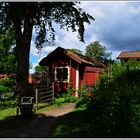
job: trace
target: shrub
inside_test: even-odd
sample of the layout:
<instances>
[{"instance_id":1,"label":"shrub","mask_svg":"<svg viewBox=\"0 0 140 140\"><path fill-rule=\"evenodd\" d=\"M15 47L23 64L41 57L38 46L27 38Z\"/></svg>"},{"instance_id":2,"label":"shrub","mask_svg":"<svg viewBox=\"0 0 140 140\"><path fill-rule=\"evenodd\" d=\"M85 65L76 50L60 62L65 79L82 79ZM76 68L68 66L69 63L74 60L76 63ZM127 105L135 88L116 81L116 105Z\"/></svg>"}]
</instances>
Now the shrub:
<instances>
[{"instance_id":1,"label":"shrub","mask_svg":"<svg viewBox=\"0 0 140 140\"><path fill-rule=\"evenodd\" d=\"M71 85L69 82L68 87L68 92L66 93L62 93L64 94L57 95L57 98L55 98L55 104L59 105L65 102L69 102L68 103L72 102L76 102L77 100L77 98L73 96L72 95L73 90Z\"/></svg>"},{"instance_id":2,"label":"shrub","mask_svg":"<svg viewBox=\"0 0 140 140\"><path fill-rule=\"evenodd\" d=\"M87 97L81 98L77 101L75 108L78 109L87 109L89 104L87 104L91 101L90 100L88 96Z\"/></svg>"},{"instance_id":3,"label":"shrub","mask_svg":"<svg viewBox=\"0 0 140 140\"><path fill-rule=\"evenodd\" d=\"M139 63L138 63L134 61L130 61L127 63L117 63L109 67L108 71L101 75L99 82L98 80L98 85L93 94L91 98L84 98L80 101L77 104L77 106L93 111L93 116L88 120L92 122L90 122L89 131L93 133L92 135L98 137L102 136L103 137L139 137L140 135L140 122L138 121L140 118L140 70Z\"/></svg>"},{"instance_id":4,"label":"shrub","mask_svg":"<svg viewBox=\"0 0 140 140\"><path fill-rule=\"evenodd\" d=\"M0 79L0 96L2 93L6 93L10 91L14 91L15 87L14 86L14 79L8 78L10 79L2 80L4 79Z\"/></svg>"},{"instance_id":5,"label":"shrub","mask_svg":"<svg viewBox=\"0 0 140 140\"><path fill-rule=\"evenodd\" d=\"M57 105L60 105L65 102L65 98L61 97L60 98L56 98L54 103Z\"/></svg>"},{"instance_id":6,"label":"shrub","mask_svg":"<svg viewBox=\"0 0 140 140\"><path fill-rule=\"evenodd\" d=\"M74 102L78 99L77 98L71 95L67 95L66 92L64 95L63 93L60 97L56 98L55 97L55 102L53 102L57 105L59 105L65 102L70 103L70 102Z\"/></svg>"},{"instance_id":7,"label":"shrub","mask_svg":"<svg viewBox=\"0 0 140 140\"><path fill-rule=\"evenodd\" d=\"M87 95L87 86L86 85L82 85L79 91L78 92L80 97L86 97Z\"/></svg>"}]
</instances>

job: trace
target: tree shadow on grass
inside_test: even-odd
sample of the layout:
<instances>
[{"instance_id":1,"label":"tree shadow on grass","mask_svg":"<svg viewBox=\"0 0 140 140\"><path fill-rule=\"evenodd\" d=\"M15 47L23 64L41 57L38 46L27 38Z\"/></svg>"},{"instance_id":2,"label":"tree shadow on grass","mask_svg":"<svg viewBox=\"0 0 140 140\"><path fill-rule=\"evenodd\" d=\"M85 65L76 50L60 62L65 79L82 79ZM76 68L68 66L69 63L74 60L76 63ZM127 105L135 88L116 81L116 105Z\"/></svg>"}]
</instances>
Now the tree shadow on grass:
<instances>
[{"instance_id":1,"label":"tree shadow on grass","mask_svg":"<svg viewBox=\"0 0 140 140\"><path fill-rule=\"evenodd\" d=\"M92 120L93 115L91 111L85 110L79 110L72 112L59 117L59 122L56 127L52 130L49 136L49 137L53 137L58 138L56 137L69 138L83 138L94 137L94 133L93 136L90 131L90 128Z\"/></svg>"},{"instance_id":2,"label":"tree shadow on grass","mask_svg":"<svg viewBox=\"0 0 140 140\"><path fill-rule=\"evenodd\" d=\"M57 121L59 117L47 116L43 114L38 114L31 117L24 117L24 118L21 116L14 116L6 117L4 120L0 121L0 137L3 138L39 138L37 137L41 138L48 137L49 134L52 129L57 123Z\"/></svg>"},{"instance_id":3,"label":"tree shadow on grass","mask_svg":"<svg viewBox=\"0 0 140 140\"><path fill-rule=\"evenodd\" d=\"M28 117L24 118L20 115L18 116L13 116L5 117L5 119L4 120L0 120L0 131L2 131L15 128L20 127L26 125L30 123L35 119L36 119L37 115L35 115L32 117L26 118Z\"/></svg>"},{"instance_id":4,"label":"tree shadow on grass","mask_svg":"<svg viewBox=\"0 0 140 140\"><path fill-rule=\"evenodd\" d=\"M68 138L81 137L90 137L87 132L88 127L90 122L89 118L90 118L92 114L90 112L86 111L79 110L61 116L55 117L51 116L47 116L42 114L35 115L34 117L28 118L23 118L20 116L13 116L5 118L5 120L1 121L0 122L0 137L11 138L35 138L45 138L49 137L50 138L54 137L55 138L64 137Z\"/></svg>"}]
</instances>

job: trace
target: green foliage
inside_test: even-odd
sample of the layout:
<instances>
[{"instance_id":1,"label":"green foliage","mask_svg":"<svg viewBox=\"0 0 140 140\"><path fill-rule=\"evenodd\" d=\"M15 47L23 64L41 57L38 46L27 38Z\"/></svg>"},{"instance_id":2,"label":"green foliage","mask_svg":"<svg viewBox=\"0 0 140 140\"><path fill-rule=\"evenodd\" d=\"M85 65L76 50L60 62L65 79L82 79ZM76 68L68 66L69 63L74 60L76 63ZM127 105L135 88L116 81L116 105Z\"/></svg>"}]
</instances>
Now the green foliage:
<instances>
[{"instance_id":1,"label":"green foliage","mask_svg":"<svg viewBox=\"0 0 140 140\"><path fill-rule=\"evenodd\" d=\"M83 110L88 108L91 100L90 99L91 97L86 96L81 98L76 102L76 104L75 108L79 110Z\"/></svg>"},{"instance_id":2,"label":"green foliage","mask_svg":"<svg viewBox=\"0 0 140 140\"><path fill-rule=\"evenodd\" d=\"M17 105L17 101L15 99L12 99L8 100L0 101L0 111L6 109L14 107L18 106Z\"/></svg>"},{"instance_id":3,"label":"green foliage","mask_svg":"<svg viewBox=\"0 0 140 140\"><path fill-rule=\"evenodd\" d=\"M65 98L65 102L75 102L77 99L75 96L69 95L64 94L63 97Z\"/></svg>"},{"instance_id":4,"label":"green foliage","mask_svg":"<svg viewBox=\"0 0 140 140\"><path fill-rule=\"evenodd\" d=\"M14 92L15 90L13 85L14 81L14 79L8 79L4 80L0 79L0 106L1 106L0 110L6 109L7 108L12 107L17 105L17 103L14 99Z\"/></svg>"},{"instance_id":5,"label":"green foliage","mask_svg":"<svg viewBox=\"0 0 140 140\"><path fill-rule=\"evenodd\" d=\"M25 26L24 22L28 23L27 29L30 25L30 21L29 23L28 20L31 20L36 30L37 36L36 40L37 48L41 49L43 43L46 42L49 44L50 42L55 40L55 30L53 26L53 22L59 24L61 29L62 29L66 28L67 30L71 29L74 33L76 30L79 34L79 36L78 37L80 41L84 41L84 23L90 23L90 20L94 20L94 18L90 15L77 6L78 3L72 2L42 2L28 3L30 2L22 3L15 3L5 2L0 4L0 9L2 9L0 12L1 16L0 18L1 24L0 28L1 27L8 25L13 29L13 28L16 24L17 27L17 21L19 24L18 29L22 30L21 29L21 26L25 32ZM6 30L8 28L2 28ZM17 32L17 29L14 30Z\"/></svg>"},{"instance_id":6,"label":"green foliage","mask_svg":"<svg viewBox=\"0 0 140 140\"><path fill-rule=\"evenodd\" d=\"M48 70L48 67L46 66L42 66L38 65L35 67L35 71L36 73L39 72L43 72Z\"/></svg>"},{"instance_id":7,"label":"green foliage","mask_svg":"<svg viewBox=\"0 0 140 140\"><path fill-rule=\"evenodd\" d=\"M83 53L81 50L73 48L74 49L70 49L71 51L82 55Z\"/></svg>"},{"instance_id":8,"label":"green foliage","mask_svg":"<svg viewBox=\"0 0 140 140\"><path fill-rule=\"evenodd\" d=\"M140 113L139 107L140 99L140 72L139 67L140 69L140 64L134 60L131 60L127 63L117 63L109 67L109 70L101 76L99 84L95 94L98 95L92 98L97 100L96 105L94 102L92 106L89 106L97 111L98 109L97 120L93 122L96 124L94 125L100 127L101 132L98 132L98 135L118 137L136 137L140 135L139 130L140 123L135 120L140 117L138 114Z\"/></svg>"},{"instance_id":9,"label":"green foliage","mask_svg":"<svg viewBox=\"0 0 140 140\"><path fill-rule=\"evenodd\" d=\"M59 97L61 98L56 98L55 100L55 104L58 105L60 105L64 103L65 102L66 102L65 98L63 97Z\"/></svg>"},{"instance_id":10,"label":"green foliage","mask_svg":"<svg viewBox=\"0 0 140 140\"><path fill-rule=\"evenodd\" d=\"M80 97L84 97L87 96L87 86L86 85L82 85L80 88L80 90L78 92Z\"/></svg>"},{"instance_id":11,"label":"green foliage","mask_svg":"<svg viewBox=\"0 0 140 140\"><path fill-rule=\"evenodd\" d=\"M85 55L90 58L95 59L99 61L104 62L107 60L109 60L107 59L111 57L111 53L107 52L107 51L106 47L102 46L98 41L94 41L96 42L91 43L87 46L86 47L86 51Z\"/></svg>"},{"instance_id":12,"label":"green foliage","mask_svg":"<svg viewBox=\"0 0 140 140\"><path fill-rule=\"evenodd\" d=\"M9 29L6 35L6 33L1 34L0 37L0 73L5 73L3 74L7 73L5 74L15 73L16 69L16 61L15 50L14 46L13 46L15 42L14 41L13 33L10 33Z\"/></svg>"},{"instance_id":13,"label":"green foliage","mask_svg":"<svg viewBox=\"0 0 140 140\"><path fill-rule=\"evenodd\" d=\"M81 88L78 93L79 93L79 97L81 97L77 100L76 105L76 109L80 110L83 109L81 110L86 109L88 109L91 104L92 96L88 96L87 94L88 90L88 88L90 88L90 92L94 92L95 88L95 85L94 87L92 86L88 87L90 86L82 85Z\"/></svg>"},{"instance_id":14,"label":"green foliage","mask_svg":"<svg viewBox=\"0 0 140 140\"><path fill-rule=\"evenodd\" d=\"M0 93L4 92L8 92L9 91L14 90L14 79L10 78L8 79L0 79Z\"/></svg>"},{"instance_id":15,"label":"green foliage","mask_svg":"<svg viewBox=\"0 0 140 140\"><path fill-rule=\"evenodd\" d=\"M15 107L17 105L17 101L15 100L14 93L15 89L14 84L15 80L11 78L7 79L3 80L5 79L0 79L0 107L1 105L0 110L6 109L11 107Z\"/></svg>"},{"instance_id":16,"label":"green foliage","mask_svg":"<svg viewBox=\"0 0 140 140\"><path fill-rule=\"evenodd\" d=\"M76 106L78 109L81 108L91 111L92 111L92 116L89 120L89 124L88 128L89 132L88 136L89 135L96 137L101 137L99 136L106 137L139 137L140 135L140 122L138 121L140 117L140 63L134 60L131 60L127 63L118 63L114 64L109 67L107 72L106 72L102 75L101 76L96 89L94 91L93 95L89 98L87 97L82 99L78 102Z\"/></svg>"},{"instance_id":17,"label":"green foliage","mask_svg":"<svg viewBox=\"0 0 140 140\"><path fill-rule=\"evenodd\" d=\"M86 85L82 85L79 91L78 90L79 96L80 98L77 100L76 105L76 109L86 109L88 105L89 100L90 100L88 96L87 95L87 89Z\"/></svg>"},{"instance_id":18,"label":"green foliage","mask_svg":"<svg viewBox=\"0 0 140 140\"><path fill-rule=\"evenodd\" d=\"M69 95L66 93L63 94L57 98L55 98L55 100L54 104L59 105L60 105L67 102L68 103L72 102L76 102L77 98L71 95Z\"/></svg>"},{"instance_id":19,"label":"green foliage","mask_svg":"<svg viewBox=\"0 0 140 140\"><path fill-rule=\"evenodd\" d=\"M29 62L32 33L34 28L37 35L35 42L37 50L41 50L44 42L49 45L50 45L54 44L55 36L55 34L54 23L59 24L61 29L65 29L70 30L73 32L78 32L78 39L83 42L84 42L84 38L85 24L86 23L90 24L91 20L95 19L90 15L77 6L77 2L22 2L1 2L0 5L0 31L1 31L6 33L9 28L11 29L9 30L14 31L14 32L16 43L17 66L16 68L17 72L16 83L18 87L18 92L20 96L21 92L21 91L25 89L28 85Z\"/></svg>"},{"instance_id":20,"label":"green foliage","mask_svg":"<svg viewBox=\"0 0 140 140\"><path fill-rule=\"evenodd\" d=\"M72 86L69 82L68 87L68 89L67 93L63 93L63 94L58 96L55 100L55 104L58 105L60 105L65 102L71 103L69 102L76 102L77 100L78 99L74 96L72 96L73 88L72 90Z\"/></svg>"}]
</instances>

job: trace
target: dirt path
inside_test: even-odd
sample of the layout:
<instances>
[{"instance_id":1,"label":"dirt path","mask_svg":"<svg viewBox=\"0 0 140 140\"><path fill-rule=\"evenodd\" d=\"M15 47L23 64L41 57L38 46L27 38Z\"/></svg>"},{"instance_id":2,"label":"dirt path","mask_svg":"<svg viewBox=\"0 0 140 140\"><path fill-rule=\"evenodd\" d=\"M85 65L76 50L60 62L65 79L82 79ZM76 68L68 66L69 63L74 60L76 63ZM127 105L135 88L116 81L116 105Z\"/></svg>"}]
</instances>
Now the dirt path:
<instances>
[{"instance_id":1,"label":"dirt path","mask_svg":"<svg viewBox=\"0 0 140 140\"><path fill-rule=\"evenodd\" d=\"M59 120L60 116L61 116L70 112L74 109L75 105L74 103L68 103L70 104L66 104L58 108L54 109L52 109L46 112L41 115L38 116L32 123L28 125L23 127L17 128L14 129L1 132L0 133L0 137L13 138L31 138L36 137L34 138L48 137L49 134L52 128L55 127L55 126Z\"/></svg>"}]
</instances>

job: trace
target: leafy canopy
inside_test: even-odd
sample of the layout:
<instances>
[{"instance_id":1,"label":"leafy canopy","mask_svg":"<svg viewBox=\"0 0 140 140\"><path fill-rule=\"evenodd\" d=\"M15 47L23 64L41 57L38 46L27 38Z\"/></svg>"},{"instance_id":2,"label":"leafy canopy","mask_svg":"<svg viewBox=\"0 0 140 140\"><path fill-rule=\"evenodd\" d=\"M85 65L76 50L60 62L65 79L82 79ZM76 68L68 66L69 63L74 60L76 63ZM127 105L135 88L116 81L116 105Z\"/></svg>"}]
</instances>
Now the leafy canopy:
<instances>
[{"instance_id":1,"label":"leafy canopy","mask_svg":"<svg viewBox=\"0 0 140 140\"><path fill-rule=\"evenodd\" d=\"M35 73L44 72L45 72L49 69L47 68L49 67L45 66L36 65L35 68Z\"/></svg>"},{"instance_id":2,"label":"leafy canopy","mask_svg":"<svg viewBox=\"0 0 140 140\"><path fill-rule=\"evenodd\" d=\"M21 95L21 96L26 93L28 94L28 86L29 62L32 33L34 28L37 34L36 41L35 39L36 46L40 51L42 47L42 45L45 41L49 44L54 42L55 38L55 29L54 23L59 24L61 29L67 28L65 29L70 30L73 32L78 32L78 37L80 41L84 42L84 33L85 29L84 24L87 23L89 24L94 18L90 15L77 6L77 2L19 2L1 2L0 5L0 31L5 32L8 30L14 31L15 38L16 42L16 53L17 57L16 74L17 93Z\"/></svg>"},{"instance_id":3,"label":"leafy canopy","mask_svg":"<svg viewBox=\"0 0 140 140\"><path fill-rule=\"evenodd\" d=\"M5 33L1 33L0 38L0 73L4 73L2 74L8 73L6 74L14 73L16 70L16 58L15 49L15 45L14 47L15 42L13 34L14 33L9 31Z\"/></svg>"},{"instance_id":4,"label":"leafy canopy","mask_svg":"<svg viewBox=\"0 0 140 140\"><path fill-rule=\"evenodd\" d=\"M79 34L78 37L80 41L84 41L84 23L90 23L90 20L94 20L94 18L90 15L86 13L80 8L76 5L78 4L74 2L38 2L40 3L34 2L22 2L18 3L14 2L5 2L0 4L0 27L1 27L5 30L7 29L7 25L11 25L11 28L15 26L15 23L19 22L20 26L23 31L21 31L21 33L24 37L25 29L24 31L25 26L28 26L26 21L29 17L34 26L37 34L37 37L35 42L38 49L41 49L41 45L45 42L52 43L55 39L55 30L53 26L54 22L60 25L61 30L62 29L66 28L68 30L72 30L73 32L78 31Z\"/></svg>"},{"instance_id":5,"label":"leafy canopy","mask_svg":"<svg viewBox=\"0 0 140 140\"><path fill-rule=\"evenodd\" d=\"M107 51L106 47L102 46L99 42L100 41L96 41L92 43L90 43L90 44L86 46L86 50L85 55L89 57L90 58L95 59L99 61L103 62L107 59L110 58L111 54L112 53L107 52Z\"/></svg>"}]
</instances>

